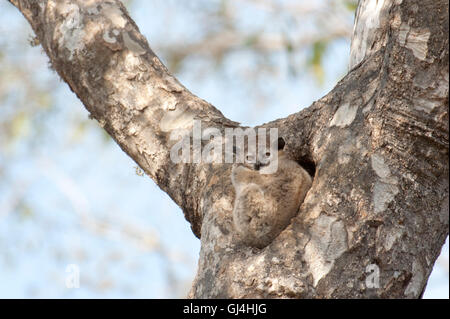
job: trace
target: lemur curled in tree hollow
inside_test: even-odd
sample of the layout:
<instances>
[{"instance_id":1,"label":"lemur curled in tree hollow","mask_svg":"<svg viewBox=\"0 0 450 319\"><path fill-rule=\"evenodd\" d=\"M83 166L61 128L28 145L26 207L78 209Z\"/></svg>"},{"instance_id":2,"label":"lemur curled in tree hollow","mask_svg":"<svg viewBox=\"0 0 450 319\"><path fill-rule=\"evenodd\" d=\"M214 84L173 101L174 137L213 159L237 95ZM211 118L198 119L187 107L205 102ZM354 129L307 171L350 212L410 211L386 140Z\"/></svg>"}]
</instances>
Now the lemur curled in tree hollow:
<instances>
[{"instance_id":1,"label":"lemur curled in tree hollow","mask_svg":"<svg viewBox=\"0 0 450 319\"><path fill-rule=\"evenodd\" d=\"M269 244L289 225L291 218L297 214L299 208L312 184L311 175L296 162L288 157L283 150L285 144L283 138L278 138L278 146L277 157L269 152L265 153L278 165L277 171L270 174L264 174L265 167L273 162L263 164L258 161L254 161L253 154L247 154L244 163L233 164L231 178L236 194L233 211L233 221L235 229L243 243L251 247L263 248Z\"/></svg>"}]
</instances>

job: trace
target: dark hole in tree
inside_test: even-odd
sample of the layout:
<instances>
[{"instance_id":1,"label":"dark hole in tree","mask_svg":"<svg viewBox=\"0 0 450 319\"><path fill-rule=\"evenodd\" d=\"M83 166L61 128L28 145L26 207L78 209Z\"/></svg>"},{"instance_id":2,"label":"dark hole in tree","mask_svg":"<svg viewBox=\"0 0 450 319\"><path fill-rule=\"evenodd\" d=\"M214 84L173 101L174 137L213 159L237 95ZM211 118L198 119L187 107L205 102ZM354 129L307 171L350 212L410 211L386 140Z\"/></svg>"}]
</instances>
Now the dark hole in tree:
<instances>
[{"instance_id":1,"label":"dark hole in tree","mask_svg":"<svg viewBox=\"0 0 450 319\"><path fill-rule=\"evenodd\" d=\"M310 175L313 179L315 177L315 173L316 169L315 163L307 158L300 158L298 161L298 162Z\"/></svg>"},{"instance_id":2,"label":"dark hole in tree","mask_svg":"<svg viewBox=\"0 0 450 319\"><path fill-rule=\"evenodd\" d=\"M315 164L310 158L306 156L301 156L297 161L310 175L313 179L314 178L316 169L316 165ZM285 144L284 138L280 137L278 139L278 149L281 150L284 148Z\"/></svg>"}]
</instances>

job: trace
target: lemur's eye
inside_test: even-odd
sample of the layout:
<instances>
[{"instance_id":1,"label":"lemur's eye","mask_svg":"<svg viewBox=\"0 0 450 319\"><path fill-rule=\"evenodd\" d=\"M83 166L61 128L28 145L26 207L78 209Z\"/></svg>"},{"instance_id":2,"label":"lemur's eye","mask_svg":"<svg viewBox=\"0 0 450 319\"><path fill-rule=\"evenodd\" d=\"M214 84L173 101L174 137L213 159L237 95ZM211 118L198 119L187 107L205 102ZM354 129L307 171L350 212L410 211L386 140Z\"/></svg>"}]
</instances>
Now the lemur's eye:
<instances>
[{"instance_id":1,"label":"lemur's eye","mask_svg":"<svg viewBox=\"0 0 450 319\"><path fill-rule=\"evenodd\" d=\"M265 154L268 158L271 154L270 152L266 152Z\"/></svg>"}]
</instances>

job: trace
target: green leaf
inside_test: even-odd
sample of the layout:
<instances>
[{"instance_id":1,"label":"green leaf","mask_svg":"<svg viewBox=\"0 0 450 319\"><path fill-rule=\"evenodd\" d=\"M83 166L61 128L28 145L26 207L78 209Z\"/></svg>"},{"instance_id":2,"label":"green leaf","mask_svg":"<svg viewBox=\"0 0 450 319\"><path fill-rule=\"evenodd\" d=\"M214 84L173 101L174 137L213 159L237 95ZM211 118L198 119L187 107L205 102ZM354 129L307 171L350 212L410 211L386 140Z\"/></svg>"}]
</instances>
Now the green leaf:
<instances>
[{"instance_id":1,"label":"green leaf","mask_svg":"<svg viewBox=\"0 0 450 319\"><path fill-rule=\"evenodd\" d=\"M258 35L254 34L249 36L245 39L244 44L244 46L248 47L252 47L253 46L257 43L258 39Z\"/></svg>"},{"instance_id":2,"label":"green leaf","mask_svg":"<svg viewBox=\"0 0 450 319\"><path fill-rule=\"evenodd\" d=\"M28 135L30 127L30 122L29 115L25 112L18 112L14 117L11 122L10 131L12 138L12 139L16 139Z\"/></svg>"},{"instance_id":3,"label":"green leaf","mask_svg":"<svg viewBox=\"0 0 450 319\"><path fill-rule=\"evenodd\" d=\"M345 1L344 2L344 6L350 11L355 11L357 9L358 3L357 1L353 0L347 0Z\"/></svg>"},{"instance_id":4,"label":"green leaf","mask_svg":"<svg viewBox=\"0 0 450 319\"><path fill-rule=\"evenodd\" d=\"M328 42L324 40L317 40L313 45L312 49L312 53L308 63L312 69L313 72L320 84L323 84L324 78L325 73L323 67L323 58L325 53L328 46Z\"/></svg>"}]
</instances>

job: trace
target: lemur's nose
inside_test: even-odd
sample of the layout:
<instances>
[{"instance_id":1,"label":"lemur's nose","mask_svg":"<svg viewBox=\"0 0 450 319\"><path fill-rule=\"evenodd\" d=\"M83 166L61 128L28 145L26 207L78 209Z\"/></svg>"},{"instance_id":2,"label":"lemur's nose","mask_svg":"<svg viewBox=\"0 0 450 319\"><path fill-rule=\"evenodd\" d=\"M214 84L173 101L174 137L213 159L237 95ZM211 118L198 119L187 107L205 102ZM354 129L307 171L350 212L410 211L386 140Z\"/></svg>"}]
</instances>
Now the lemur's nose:
<instances>
[{"instance_id":1,"label":"lemur's nose","mask_svg":"<svg viewBox=\"0 0 450 319\"><path fill-rule=\"evenodd\" d=\"M261 166L261 164L258 160L254 165L254 169L257 170L259 170Z\"/></svg>"}]
</instances>

